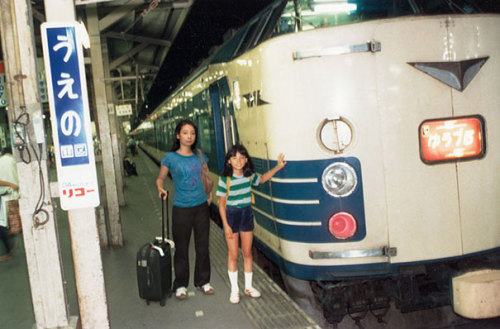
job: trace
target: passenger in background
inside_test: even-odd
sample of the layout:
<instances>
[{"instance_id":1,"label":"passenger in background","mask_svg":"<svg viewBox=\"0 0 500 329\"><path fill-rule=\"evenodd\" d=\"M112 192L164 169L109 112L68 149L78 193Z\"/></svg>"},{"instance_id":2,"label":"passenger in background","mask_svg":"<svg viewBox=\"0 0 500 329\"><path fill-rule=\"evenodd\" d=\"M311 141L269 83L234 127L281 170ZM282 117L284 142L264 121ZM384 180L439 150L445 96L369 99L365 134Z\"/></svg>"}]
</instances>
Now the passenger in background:
<instances>
[{"instance_id":1,"label":"passenger in background","mask_svg":"<svg viewBox=\"0 0 500 329\"><path fill-rule=\"evenodd\" d=\"M174 130L174 141L170 152L166 153L163 158L156 184L160 198L166 199L168 191L164 190L164 181L170 172L174 185L175 191L172 212L172 231L176 249L174 259L175 280L173 286L178 299L187 299L187 288L189 281L189 243L193 229L194 231L196 257L194 275L194 285L202 290L206 294L213 294L214 290L209 282L211 273L209 253L209 209L206 195L204 191L201 179L202 162L196 147L198 132L194 123L189 120L181 120ZM208 158L202 153L204 161L208 162Z\"/></svg>"},{"instance_id":2,"label":"passenger in background","mask_svg":"<svg viewBox=\"0 0 500 329\"><path fill-rule=\"evenodd\" d=\"M98 138L96 137L98 136L94 136L93 138L94 154L97 155L101 154L100 142Z\"/></svg>"},{"instance_id":3,"label":"passenger in background","mask_svg":"<svg viewBox=\"0 0 500 329\"><path fill-rule=\"evenodd\" d=\"M138 155L137 154L137 147L135 139L131 137L128 141L127 144L128 147L130 151L132 156Z\"/></svg>"},{"instance_id":4,"label":"passenger in background","mask_svg":"<svg viewBox=\"0 0 500 329\"><path fill-rule=\"evenodd\" d=\"M19 197L18 191L19 187L19 183L16 163L10 153L9 147L2 151L1 146L0 147L0 171L0 237L6 249L6 253L0 256L0 260L10 259L12 256L12 247L9 240L8 215L8 201L13 200L17 200Z\"/></svg>"},{"instance_id":5,"label":"passenger in background","mask_svg":"<svg viewBox=\"0 0 500 329\"><path fill-rule=\"evenodd\" d=\"M51 168L52 168L53 165L55 165L55 152L54 145L49 145L48 150L48 167Z\"/></svg>"},{"instance_id":6,"label":"passenger in background","mask_svg":"<svg viewBox=\"0 0 500 329\"><path fill-rule=\"evenodd\" d=\"M222 174L219 180L216 194L219 198L219 209L223 225L226 240L228 248L228 273L231 285L230 303L237 304L240 300L238 282L238 275L237 266L239 239L241 236L241 246L244 263L245 288L244 292L251 297L256 298L260 297L261 293L252 286L253 267L252 246L253 240L254 220L251 205L253 202L251 192L251 185L256 186L269 180L280 170L286 165L283 154L279 154L277 164L274 168L260 176L255 174L253 165L249 155L245 147L241 145L235 145L226 155Z\"/></svg>"}]
</instances>

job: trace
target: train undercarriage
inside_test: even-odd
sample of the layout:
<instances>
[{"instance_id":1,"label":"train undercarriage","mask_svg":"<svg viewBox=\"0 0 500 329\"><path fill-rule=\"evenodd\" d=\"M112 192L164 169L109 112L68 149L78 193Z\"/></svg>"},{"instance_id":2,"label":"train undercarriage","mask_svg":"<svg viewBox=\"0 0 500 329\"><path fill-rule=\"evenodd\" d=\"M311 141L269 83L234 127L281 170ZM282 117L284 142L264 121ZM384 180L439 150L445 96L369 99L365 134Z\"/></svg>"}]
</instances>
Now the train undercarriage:
<instances>
[{"instance_id":1,"label":"train undercarriage","mask_svg":"<svg viewBox=\"0 0 500 329\"><path fill-rule=\"evenodd\" d=\"M402 313L406 313L437 308L452 305L451 286L451 278L456 275L473 270L488 268L500 269L500 250L489 254L442 262L431 263L409 266L401 266L395 275L382 278L332 281L307 281L293 278L282 272L263 255L256 251L253 257L259 265L307 312L311 314L319 309L326 321L331 324L338 324L347 316L351 317L361 328L360 321L370 314L376 318L379 323L385 322L385 317L392 305Z\"/></svg>"}]
</instances>

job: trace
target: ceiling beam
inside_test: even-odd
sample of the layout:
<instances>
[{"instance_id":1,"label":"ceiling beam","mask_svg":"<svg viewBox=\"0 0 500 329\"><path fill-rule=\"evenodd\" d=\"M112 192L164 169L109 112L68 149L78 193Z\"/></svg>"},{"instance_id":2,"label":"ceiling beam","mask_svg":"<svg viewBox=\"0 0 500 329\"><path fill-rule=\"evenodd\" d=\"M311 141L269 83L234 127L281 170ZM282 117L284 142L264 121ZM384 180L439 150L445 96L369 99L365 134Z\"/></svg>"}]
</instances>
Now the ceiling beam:
<instances>
[{"instance_id":1,"label":"ceiling beam","mask_svg":"<svg viewBox=\"0 0 500 329\"><path fill-rule=\"evenodd\" d=\"M121 6L117 7L117 9L113 11L104 17L99 20L99 29L101 32L105 30L115 23L122 19L123 17L132 12L138 7L144 4L133 4L134 0L129 0Z\"/></svg>"},{"instance_id":2,"label":"ceiling beam","mask_svg":"<svg viewBox=\"0 0 500 329\"><path fill-rule=\"evenodd\" d=\"M167 8L183 8L192 6L194 0L158 0L158 7ZM130 0L126 1L122 0L114 0L105 5L110 6L119 6L132 5L136 6L145 5L149 4L146 2L151 2L151 0ZM77 4L87 4L83 2L85 0L74 0L81 2ZM91 0L95 2L100 0ZM99 2L107 2L102 0Z\"/></svg>"},{"instance_id":3,"label":"ceiling beam","mask_svg":"<svg viewBox=\"0 0 500 329\"><path fill-rule=\"evenodd\" d=\"M133 56L144 49L150 45L148 44L139 44L139 45L135 47L125 54L112 61L109 66L110 71L111 70L115 69L120 65L129 60L133 59Z\"/></svg>"},{"instance_id":4,"label":"ceiling beam","mask_svg":"<svg viewBox=\"0 0 500 329\"><path fill-rule=\"evenodd\" d=\"M110 38L119 39L132 41L154 45L157 45L166 47L170 48L172 44L172 41L157 38L145 37L131 34L116 32L109 31L102 34L103 37Z\"/></svg>"},{"instance_id":5,"label":"ceiling beam","mask_svg":"<svg viewBox=\"0 0 500 329\"><path fill-rule=\"evenodd\" d=\"M117 9L113 11L101 19L99 21L99 28L101 32L105 30L131 12L144 7L145 4L143 0L129 0L117 7ZM178 0L174 1L160 1L159 8L189 8L193 5L193 0Z\"/></svg>"},{"instance_id":6,"label":"ceiling beam","mask_svg":"<svg viewBox=\"0 0 500 329\"><path fill-rule=\"evenodd\" d=\"M190 7L192 3L192 0L188 0L189 4L189 6L183 7L186 9L183 9L179 15L180 16L176 19L174 27L172 29L171 35L175 38L183 25L187 15L188 15Z\"/></svg>"},{"instance_id":7,"label":"ceiling beam","mask_svg":"<svg viewBox=\"0 0 500 329\"><path fill-rule=\"evenodd\" d=\"M149 76L153 76L156 74L140 74L138 75L133 75L118 77L113 77L105 78L104 80L107 82L119 82L123 80L135 80L139 78L143 79Z\"/></svg>"},{"instance_id":8,"label":"ceiling beam","mask_svg":"<svg viewBox=\"0 0 500 329\"><path fill-rule=\"evenodd\" d=\"M32 7L32 16L41 23L44 23L46 20L45 15L35 8Z\"/></svg>"},{"instance_id":9,"label":"ceiling beam","mask_svg":"<svg viewBox=\"0 0 500 329\"><path fill-rule=\"evenodd\" d=\"M136 62L139 66L139 70L146 69L152 71L158 72L160 70L160 66L148 64L137 61Z\"/></svg>"}]
</instances>

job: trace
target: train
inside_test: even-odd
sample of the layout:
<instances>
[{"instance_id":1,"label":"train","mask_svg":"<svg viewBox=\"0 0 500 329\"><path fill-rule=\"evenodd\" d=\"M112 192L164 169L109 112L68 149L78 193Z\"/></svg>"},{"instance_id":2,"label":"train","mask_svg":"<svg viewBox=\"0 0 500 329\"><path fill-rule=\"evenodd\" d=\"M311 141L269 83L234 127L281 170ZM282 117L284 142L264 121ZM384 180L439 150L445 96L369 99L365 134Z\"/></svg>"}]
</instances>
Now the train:
<instances>
[{"instance_id":1,"label":"train","mask_svg":"<svg viewBox=\"0 0 500 329\"><path fill-rule=\"evenodd\" d=\"M287 165L267 183L252 189L255 224L254 245L280 271L289 294L303 305L318 306L328 323L339 323L345 316L370 311L382 319L392 302L402 313L452 305L456 313L467 318L486 318L500 315L498 295L500 280L500 41L500 6L488 0L281 0L272 3L238 30L195 70L142 122L131 133L147 153L159 160L171 147L174 128L179 119L189 118L198 125L198 146L209 156L208 166L215 180L222 171L225 152L238 142L247 147L257 173L262 174L274 166L279 153L285 153Z\"/></svg>"}]
</instances>

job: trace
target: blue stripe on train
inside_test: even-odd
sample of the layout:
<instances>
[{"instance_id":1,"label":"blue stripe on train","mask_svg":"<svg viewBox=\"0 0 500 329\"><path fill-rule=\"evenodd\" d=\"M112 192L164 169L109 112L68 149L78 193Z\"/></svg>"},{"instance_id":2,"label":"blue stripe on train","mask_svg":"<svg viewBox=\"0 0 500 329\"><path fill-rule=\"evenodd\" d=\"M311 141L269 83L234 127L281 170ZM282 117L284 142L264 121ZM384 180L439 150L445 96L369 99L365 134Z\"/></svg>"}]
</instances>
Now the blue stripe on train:
<instances>
[{"instance_id":1,"label":"blue stripe on train","mask_svg":"<svg viewBox=\"0 0 500 329\"><path fill-rule=\"evenodd\" d=\"M270 183L265 183L253 189L268 196L272 194L273 198L288 200L317 200L320 204L291 204L279 202L272 202L268 199L255 193L255 218L258 224L270 232L285 240L300 242L313 242L317 243L328 242L346 242L346 240L335 239L328 231L328 219L337 212L344 211L353 215L356 219L358 227L356 233L349 241L361 241L366 235L366 230L361 170L361 166L358 158L348 157L323 160L305 161L289 161L284 169L276 174L275 177L288 179L315 178L317 183L290 183L272 182L272 191ZM352 194L343 198L335 198L325 192L322 186L321 177L325 168L335 162L344 162L349 164L354 168L358 178L358 186ZM294 222L320 222L321 226L299 225L292 225L276 222L268 217L273 216L279 220ZM267 164L261 159L252 158L256 171L260 173L267 171ZM268 166L271 168L277 163L273 160ZM267 216L260 212L264 212Z\"/></svg>"}]
</instances>

